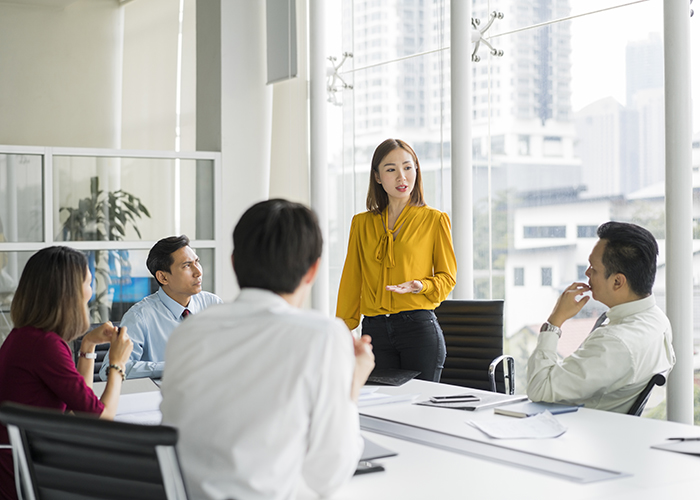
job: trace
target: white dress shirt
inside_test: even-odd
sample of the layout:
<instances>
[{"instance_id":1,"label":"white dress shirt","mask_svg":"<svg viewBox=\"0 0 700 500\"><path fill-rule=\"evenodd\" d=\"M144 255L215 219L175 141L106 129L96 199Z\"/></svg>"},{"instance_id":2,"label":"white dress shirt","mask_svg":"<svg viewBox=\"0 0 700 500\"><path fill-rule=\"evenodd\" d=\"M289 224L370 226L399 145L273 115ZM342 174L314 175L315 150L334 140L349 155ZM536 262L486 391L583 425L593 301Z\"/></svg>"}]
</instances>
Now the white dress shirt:
<instances>
[{"instance_id":1,"label":"white dress shirt","mask_svg":"<svg viewBox=\"0 0 700 500\"><path fill-rule=\"evenodd\" d=\"M657 306L653 295L639 300L618 305L607 311L609 323L593 330L576 351L565 359L559 359L556 351L558 336L555 332L540 332L537 345L528 362L528 396L532 401L561 402L571 404L582 404L586 407L625 413L629 410L636 398L654 374L668 372L675 363L670 322Z\"/></svg>"},{"instance_id":2,"label":"white dress shirt","mask_svg":"<svg viewBox=\"0 0 700 500\"><path fill-rule=\"evenodd\" d=\"M162 423L179 428L178 449L189 492L194 499L290 499L295 497L299 481L302 477L308 486L323 496L330 494L353 475L362 451L358 411L350 396L354 365L354 352L351 334L340 319L330 319L315 312L294 308L278 295L265 290L245 288L234 303L213 307L186 321L173 332L166 349L167 362L162 385Z\"/></svg>"},{"instance_id":3,"label":"white dress shirt","mask_svg":"<svg viewBox=\"0 0 700 500\"><path fill-rule=\"evenodd\" d=\"M166 346L169 337L173 330L180 324L185 307L170 297L163 289L159 288L157 292L151 294L132 306L123 316L120 325L127 328L127 332L133 343L133 349L125 368L127 378L160 378L163 372ZM205 291L191 296L187 308L191 314L196 314L212 305L222 303L220 297ZM100 370L100 376L101 380L107 380L107 367L110 361L108 353Z\"/></svg>"}]
</instances>

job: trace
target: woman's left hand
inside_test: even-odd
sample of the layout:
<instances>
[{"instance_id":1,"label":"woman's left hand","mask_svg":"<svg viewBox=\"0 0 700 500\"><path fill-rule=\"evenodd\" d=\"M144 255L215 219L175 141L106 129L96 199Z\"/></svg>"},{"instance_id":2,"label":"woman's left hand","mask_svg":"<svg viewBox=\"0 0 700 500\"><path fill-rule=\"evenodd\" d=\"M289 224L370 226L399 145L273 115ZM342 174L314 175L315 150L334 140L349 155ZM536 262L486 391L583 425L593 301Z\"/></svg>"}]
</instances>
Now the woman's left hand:
<instances>
[{"instance_id":1,"label":"woman's left hand","mask_svg":"<svg viewBox=\"0 0 700 500\"><path fill-rule=\"evenodd\" d=\"M111 324L113 323L109 322L104 323L91 331L87 333L83 339L83 343L89 343L91 348L94 345L111 342L110 341L113 335L116 335L118 329Z\"/></svg>"},{"instance_id":2,"label":"woman's left hand","mask_svg":"<svg viewBox=\"0 0 700 500\"><path fill-rule=\"evenodd\" d=\"M412 293L418 293L422 290L423 286L420 280L413 280L397 285L390 285L386 286L386 290L397 293L401 294Z\"/></svg>"}]
</instances>

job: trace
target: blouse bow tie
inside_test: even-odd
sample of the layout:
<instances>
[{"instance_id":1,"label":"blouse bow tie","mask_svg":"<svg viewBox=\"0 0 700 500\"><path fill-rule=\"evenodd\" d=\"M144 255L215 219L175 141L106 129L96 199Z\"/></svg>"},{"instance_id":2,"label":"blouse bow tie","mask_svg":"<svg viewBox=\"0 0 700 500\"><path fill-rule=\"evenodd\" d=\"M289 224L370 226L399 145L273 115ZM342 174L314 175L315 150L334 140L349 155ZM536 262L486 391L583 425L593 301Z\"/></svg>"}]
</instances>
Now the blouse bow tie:
<instances>
[{"instance_id":1,"label":"blouse bow tie","mask_svg":"<svg viewBox=\"0 0 700 500\"><path fill-rule=\"evenodd\" d=\"M381 263L384 263L386 268L395 268L394 247L394 233L398 229L387 231L380 237L376 250L376 260Z\"/></svg>"}]
</instances>

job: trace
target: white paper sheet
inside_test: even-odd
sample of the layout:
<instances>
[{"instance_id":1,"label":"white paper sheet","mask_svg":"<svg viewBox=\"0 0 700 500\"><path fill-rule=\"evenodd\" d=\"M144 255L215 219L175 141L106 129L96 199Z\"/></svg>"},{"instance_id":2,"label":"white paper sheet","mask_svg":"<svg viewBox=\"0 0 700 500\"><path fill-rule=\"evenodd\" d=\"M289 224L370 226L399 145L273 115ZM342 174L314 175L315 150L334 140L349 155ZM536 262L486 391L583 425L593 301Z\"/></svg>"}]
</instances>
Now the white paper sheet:
<instances>
[{"instance_id":1,"label":"white paper sheet","mask_svg":"<svg viewBox=\"0 0 700 500\"><path fill-rule=\"evenodd\" d=\"M555 438L565 433L567 428L560 424L558 420L548 411L527 418L507 420L503 419L488 421L467 421L465 422L477 428L490 437L498 439L516 439L521 438L534 439Z\"/></svg>"},{"instance_id":2,"label":"white paper sheet","mask_svg":"<svg viewBox=\"0 0 700 500\"><path fill-rule=\"evenodd\" d=\"M411 403L417 399L421 395L415 394L389 395L377 392L362 394L359 395L358 407L360 408L377 405L386 404L410 402Z\"/></svg>"},{"instance_id":3,"label":"white paper sheet","mask_svg":"<svg viewBox=\"0 0 700 500\"><path fill-rule=\"evenodd\" d=\"M152 391L148 392L144 392L131 394L121 394L116 414L121 415L154 411L159 410L160 404L162 400L162 396L160 391Z\"/></svg>"},{"instance_id":4,"label":"white paper sheet","mask_svg":"<svg viewBox=\"0 0 700 500\"><path fill-rule=\"evenodd\" d=\"M162 413L158 410L151 411L134 413L132 413L119 415L115 416L115 421L131 423L143 425L160 425L162 420Z\"/></svg>"}]
</instances>

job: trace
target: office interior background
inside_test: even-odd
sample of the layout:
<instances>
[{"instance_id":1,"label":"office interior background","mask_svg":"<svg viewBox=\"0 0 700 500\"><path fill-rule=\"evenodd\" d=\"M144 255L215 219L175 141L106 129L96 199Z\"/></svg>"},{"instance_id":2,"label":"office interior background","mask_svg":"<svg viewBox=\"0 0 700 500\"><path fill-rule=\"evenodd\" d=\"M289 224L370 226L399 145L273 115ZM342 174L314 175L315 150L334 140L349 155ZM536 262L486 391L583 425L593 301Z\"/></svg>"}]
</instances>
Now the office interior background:
<instances>
[{"instance_id":1,"label":"office interior background","mask_svg":"<svg viewBox=\"0 0 700 500\"><path fill-rule=\"evenodd\" d=\"M562 288L584 276L598 224L613 219L639 223L654 232L660 247L655 294L662 309L667 307L665 150L664 1L603 0L471 0L472 16L483 30L492 11L501 13L483 36L501 55L494 55L482 43L478 62L452 58L450 0L326 0L319 12L312 0L0 0L0 338L10 331L9 304L25 262L38 249L51 244L67 244L88 252L94 277L93 321L118 320L128 307L152 291L154 284L144 264L149 247L162 236L187 233L205 268L204 288L232 301L238 291L230 265L231 231L240 214L252 203L270 197L284 197L316 207L326 228L325 268L312 305L332 315L353 214L363 211L372 150L387 137L403 138L414 147L420 159L428 204L448 213L456 226L471 217L469 261L460 260L458 281L470 273L468 296L505 299L505 350L516 357L518 393L524 391L525 364L540 328ZM692 262L692 312L700 309L700 99L697 83L692 91ZM471 194L453 186L453 141L452 99L470 97ZM559 351L566 356L580 344L605 306L591 301L566 327ZM310 103L319 93L310 83L311 60L320 36L325 59L321 126ZM690 75L700 83L700 14L690 18ZM274 46L267 9L283 9L293 17L282 33L294 42ZM471 89L452 89L452 74L458 67L471 69ZM659 389L647 412L655 418L665 418L665 389ZM700 414L700 358L693 357L696 416ZM692 337L695 352L700 341L700 314L693 314ZM285 75L273 76L269 64L273 59L288 67ZM466 198L470 210L453 210ZM324 162L314 167L320 145Z\"/></svg>"}]
</instances>

